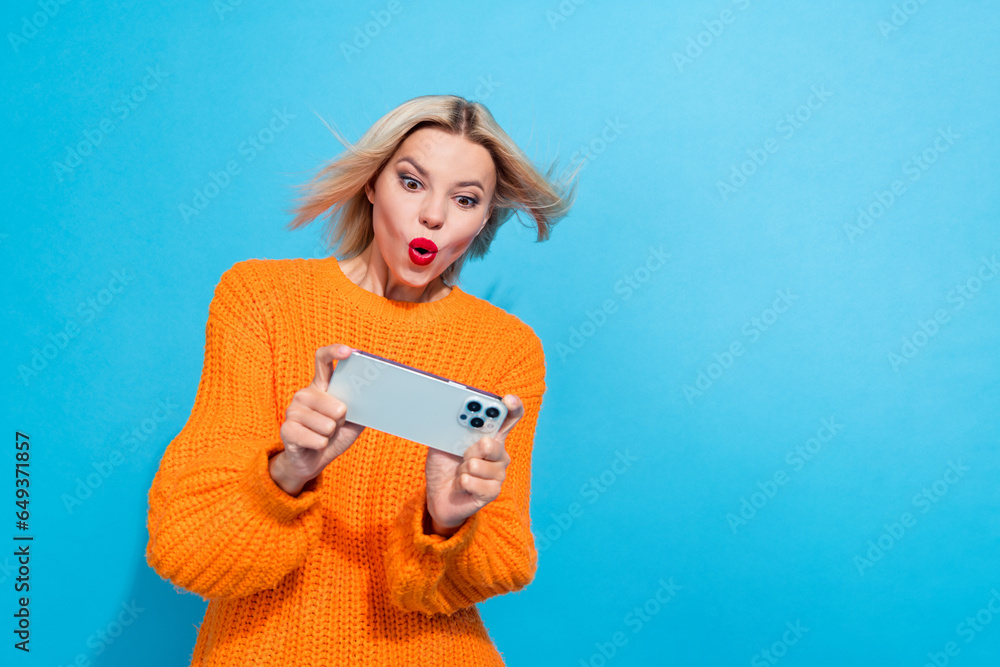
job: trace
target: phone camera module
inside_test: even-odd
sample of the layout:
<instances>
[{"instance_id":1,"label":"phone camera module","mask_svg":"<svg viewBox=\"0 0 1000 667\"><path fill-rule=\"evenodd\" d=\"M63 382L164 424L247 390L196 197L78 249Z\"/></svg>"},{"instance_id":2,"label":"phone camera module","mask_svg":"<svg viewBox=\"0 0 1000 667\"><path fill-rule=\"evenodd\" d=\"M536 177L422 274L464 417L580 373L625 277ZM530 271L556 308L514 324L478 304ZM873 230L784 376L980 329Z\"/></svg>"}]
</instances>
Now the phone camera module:
<instances>
[{"instance_id":1,"label":"phone camera module","mask_svg":"<svg viewBox=\"0 0 1000 667\"><path fill-rule=\"evenodd\" d=\"M473 429L482 432L491 433L496 431L498 427L498 418L502 412L496 405L485 403L480 399L470 396L465 399L464 407L458 417L458 421L463 427Z\"/></svg>"}]
</instances>

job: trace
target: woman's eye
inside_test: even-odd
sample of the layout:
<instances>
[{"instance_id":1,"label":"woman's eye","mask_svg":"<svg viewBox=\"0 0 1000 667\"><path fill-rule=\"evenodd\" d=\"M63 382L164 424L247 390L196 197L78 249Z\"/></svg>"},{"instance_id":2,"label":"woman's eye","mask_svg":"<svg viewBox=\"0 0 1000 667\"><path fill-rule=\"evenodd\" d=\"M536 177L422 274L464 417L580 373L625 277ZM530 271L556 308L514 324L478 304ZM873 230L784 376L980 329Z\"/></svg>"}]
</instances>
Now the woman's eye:
<instances>
[{"instance_id":1,"label":"woman's eye","mask_svg":"<svg viewBox=\"0 0 1000 667\"><path fill-rule=\"evenodd\" d=\"M403 188L413 191L419 188L420 184L417 180L411 177L400 174L399 179ZM476 198L468 196L460 196L457 198L460 202L460 206L468 209L475 208L479 203ZM417 187L408 187L412 183Z\"/></svg>"}]
</instances>

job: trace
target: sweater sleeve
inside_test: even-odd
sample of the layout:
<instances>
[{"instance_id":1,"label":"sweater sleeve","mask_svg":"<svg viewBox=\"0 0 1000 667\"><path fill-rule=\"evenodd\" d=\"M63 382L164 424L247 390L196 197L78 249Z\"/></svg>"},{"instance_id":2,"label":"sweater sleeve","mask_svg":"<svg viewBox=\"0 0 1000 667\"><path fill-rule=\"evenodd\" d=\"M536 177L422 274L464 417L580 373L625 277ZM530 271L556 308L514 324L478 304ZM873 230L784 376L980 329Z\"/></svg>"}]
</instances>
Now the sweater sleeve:
<instances>
[{"instance_id":1,"label":"sweater sleeve","mask_svg":"<svg viewBox=\"0 0 1000 667\"><path fill-rule=\"evenodd\" d=\"M296 497L286 493L269 476L269 457L283 450L276 406L272 360L262 297L248 288L241 261L222 275L209 308L203 369L192 412L185 426L166 448L149 491L147 562L160 576L205 598L238 598L272 587L301 564L320 539L322 520L318 499L322 475L310 481Z\"/></svg>"},{"instance_id":2,"label":"sweater sleeve","mask_svg":"<svg viewBox=\"0 0 1000 667\"><path fill-rule=\"evenodd\" d=\"M389 532L384 560L391 600L400 609L426 614L450 614L493 596L522 589L533 579L537 568L537 553L530 527L529 504L531 461L534 433L545 389L545 365L541 341L531 331L517 353L503 380L494 392L502 396L511 393L517 395L524 405L524 414L507 436L505 447L511 459L499 496L470 517L449 538L431 533L425 486L406 500Z\"/></svg>"}]
</instances>

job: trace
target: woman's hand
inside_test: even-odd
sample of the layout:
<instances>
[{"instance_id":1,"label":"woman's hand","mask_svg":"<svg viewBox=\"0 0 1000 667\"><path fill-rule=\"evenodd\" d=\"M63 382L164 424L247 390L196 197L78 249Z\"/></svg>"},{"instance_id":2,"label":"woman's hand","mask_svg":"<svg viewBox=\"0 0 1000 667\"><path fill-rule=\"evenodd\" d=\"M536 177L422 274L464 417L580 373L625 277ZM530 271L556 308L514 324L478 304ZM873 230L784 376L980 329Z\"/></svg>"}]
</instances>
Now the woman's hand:
<instances>
[{"instance_id":1,"label":"woman's hand","mask_svg":"<svg viewBox=\"0 0 1000 667\"><path fill-rule=\"evenodd\" d=\"M332 361L346 359L353 351L346 345L334 344L317 349L315 355L315 374L312 383L296 392L286 412L286 418L279 431L285 450L270 459L269 470L276 484L291 495L297 495L308 481L318 476L327 465L350 447L366 427L346 421L346 405L327 391L333 368Z\"/></svg>"},{"instance_id":2,"label":"woman's hand","mask_svg":"<svg viewBox=\"0 0 1000 667\"><path fill-rule=\"evenodd\" d=\"M505 448L505 438L524 414L524 406L516 395L508 394L502 400L508 408L508 414L496 435L483 437L467 449L462 457L434 448L428 448L425 467L427 508L430 515L434 532L447 537L455 533L465 520L484 506L498 497L506 470L511 460Z\"/></svg>"}]
</instances>

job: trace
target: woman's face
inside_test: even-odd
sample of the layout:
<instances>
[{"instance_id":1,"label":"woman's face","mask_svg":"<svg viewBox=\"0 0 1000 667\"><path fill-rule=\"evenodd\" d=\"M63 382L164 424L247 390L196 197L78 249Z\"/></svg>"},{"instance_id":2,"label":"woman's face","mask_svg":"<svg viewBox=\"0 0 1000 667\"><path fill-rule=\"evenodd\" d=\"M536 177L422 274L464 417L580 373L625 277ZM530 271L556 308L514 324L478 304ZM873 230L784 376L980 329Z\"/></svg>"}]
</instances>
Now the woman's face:
<instances>
[{"instance_id":1,"label":"woman's face","mask_svg":"<svg viewBox=\"0 0 1000 667\"><path fill-rule=\"evenodd\" d=\"M383 168L373 187L366 185L366 193L373 206L373 222L375 242L390 271L400 282L413 286L427 285L464 253L489 218L496 177L491 155L484 147L437 128L423 127L407 137Z\"/></svg>"}]
</instances>

